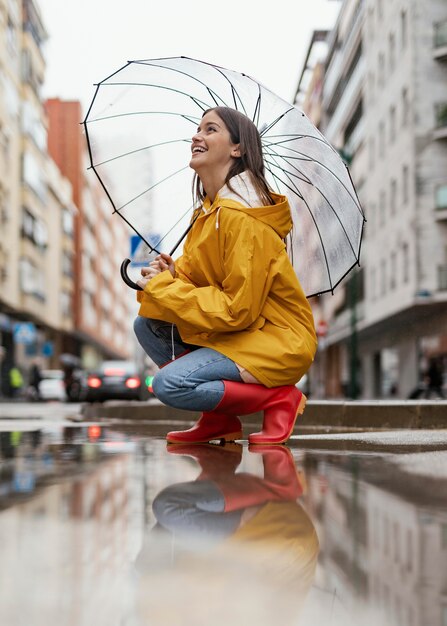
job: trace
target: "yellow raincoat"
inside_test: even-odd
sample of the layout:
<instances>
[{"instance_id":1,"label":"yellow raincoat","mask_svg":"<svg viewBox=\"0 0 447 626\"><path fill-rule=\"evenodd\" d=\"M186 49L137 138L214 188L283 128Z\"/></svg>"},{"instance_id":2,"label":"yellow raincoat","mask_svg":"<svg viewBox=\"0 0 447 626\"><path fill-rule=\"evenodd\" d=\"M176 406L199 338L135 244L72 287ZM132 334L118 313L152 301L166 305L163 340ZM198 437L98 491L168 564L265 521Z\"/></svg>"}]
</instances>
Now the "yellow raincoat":
<instances>
[{"instance_id":1,"label":"yellow raincoat","mask_svg":"<svg viewBox=\"0 0 447 626\"><path fill-rule=\"evenodd\" d=\"M140 303L139 315L175 323L184 343L212 348L228 357L268 387L295 384L309 368L314 358L317 342L312 311L289 260L283 240L292 227L289 204L285 196L272 194L275 206L246 206L241 198L224 187L216 196L213 203L205 199L203 210L186 238L182 256L175 261L175 277L167 270L152 278L137 296ZM243 179L245 173L230 180L233 189L235 179Z\"/></svg>"}]
</instances>

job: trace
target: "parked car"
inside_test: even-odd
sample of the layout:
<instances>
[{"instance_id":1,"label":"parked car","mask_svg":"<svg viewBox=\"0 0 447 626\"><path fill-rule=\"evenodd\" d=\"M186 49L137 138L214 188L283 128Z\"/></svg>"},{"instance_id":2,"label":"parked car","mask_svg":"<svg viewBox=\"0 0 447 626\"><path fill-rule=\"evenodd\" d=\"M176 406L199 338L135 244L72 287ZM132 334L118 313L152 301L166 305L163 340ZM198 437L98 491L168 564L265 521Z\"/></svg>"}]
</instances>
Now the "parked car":
<instances>
[{"instance_id":1,"label":"parked car","mask_svg":"<svg viewBox=\"0 0 447 626\"><path fill-rule=\"evenodd\" d=\"M149 397L150 393L145 383L143 375L139 372L135 363L131 361L118 360L116 361L105 361L98 370L88 374L87 379L87 388L85 396L85 401L90 402L99 401L103 401L111 399L134 400L143 400Z\"/></svg>"},{"instance_id":2,"label":"parked car","mask_svg":"<svg viewBox=\"0 0 447 626\"><path fill-rule=\"evenodd\" d=\"M66 401L66 393L64 379L64 374L63 370L55 369L41 370L41 379L38 386L39 388L39 395L41 400L53 400Z\"/></svg>"}]
</instances>

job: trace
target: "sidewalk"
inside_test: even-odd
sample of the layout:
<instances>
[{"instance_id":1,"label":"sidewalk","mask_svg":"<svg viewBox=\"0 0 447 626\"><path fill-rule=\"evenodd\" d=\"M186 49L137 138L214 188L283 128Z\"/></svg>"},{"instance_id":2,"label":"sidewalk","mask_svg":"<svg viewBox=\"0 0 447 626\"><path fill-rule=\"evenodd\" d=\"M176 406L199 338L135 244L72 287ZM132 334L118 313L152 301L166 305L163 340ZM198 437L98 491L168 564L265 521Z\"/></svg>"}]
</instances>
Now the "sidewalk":
<instances>
[{"instance_id":1,"label":"sidewalk","mask_svg":"<svg viewBox=\"0 0 447 626\"><path fill-rule=\"evenodd\" d=\"M302 426L315 428L394 429L398 428L421 429L447 428L447 400L407 400L397 401L382 400L360 401L329 401L309 400L305 412L295 429L296 433ZM82 404L80 420L92 420L104 418L122 421L165 422L194 423L200 414L172 408L162 404L154 398L144 402L107 402L103 404ZM262 418L260 413L243 417L244 424L261 424Z\"/></svg>"}]
</instances>

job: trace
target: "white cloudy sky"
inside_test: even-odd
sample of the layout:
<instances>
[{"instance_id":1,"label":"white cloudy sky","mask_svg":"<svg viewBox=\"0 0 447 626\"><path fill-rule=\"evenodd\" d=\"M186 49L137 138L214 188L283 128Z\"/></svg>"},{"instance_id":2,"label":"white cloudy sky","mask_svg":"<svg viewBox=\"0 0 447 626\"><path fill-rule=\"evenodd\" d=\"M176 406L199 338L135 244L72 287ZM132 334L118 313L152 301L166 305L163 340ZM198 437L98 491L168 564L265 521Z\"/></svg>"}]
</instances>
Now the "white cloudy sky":
<instances>
[{"instance_id":1,"label":"white cloudy sky","mask_svg":"<svg viewBox=\"0 0 447 626\"><path fill-rule=\"evenodd\" d=\"M81 100L85 111L93 94L93 84L101 80L123 65L127 60L184 55L220 65L252 76L288 101L293 97L313 29L332 27L340 4L337 0L227 0L219 2L211 0L78 0L37 0L50 38L44 47L47 66L44 96Z\"/></svg>"}]
</instances>

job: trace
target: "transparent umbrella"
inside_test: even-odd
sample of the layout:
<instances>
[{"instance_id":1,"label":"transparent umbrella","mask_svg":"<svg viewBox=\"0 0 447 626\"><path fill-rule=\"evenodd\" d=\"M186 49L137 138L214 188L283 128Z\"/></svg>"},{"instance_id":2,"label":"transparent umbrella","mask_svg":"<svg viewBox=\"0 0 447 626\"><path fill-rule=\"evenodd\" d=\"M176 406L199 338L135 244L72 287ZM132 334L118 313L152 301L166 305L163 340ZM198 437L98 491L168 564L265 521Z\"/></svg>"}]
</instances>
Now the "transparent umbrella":
<instances>
[{"instance_id":1,"label":"transparent umbrella","mask_svg":"<svg viewBox=\"0 0 447 626\"><path fill-rule=\"evenodd\" d=\"M215 106L227 106L237 109L252 119L261 135L268 182L273 191L288 196L294 225L286 240L288 253L307 297L332 291L359 261L362 233L365 219L347 167L337 152L302 112L247 75L186 57L130 61L98 84L84 122L91 166L109 199L114 210L145 243L149 251L174 253L192 222L192 172L189 167L191 139L204 111ZM122 265L122 277L136 289L127 276L128 258Z\"/></svg>"}]
</instances>

